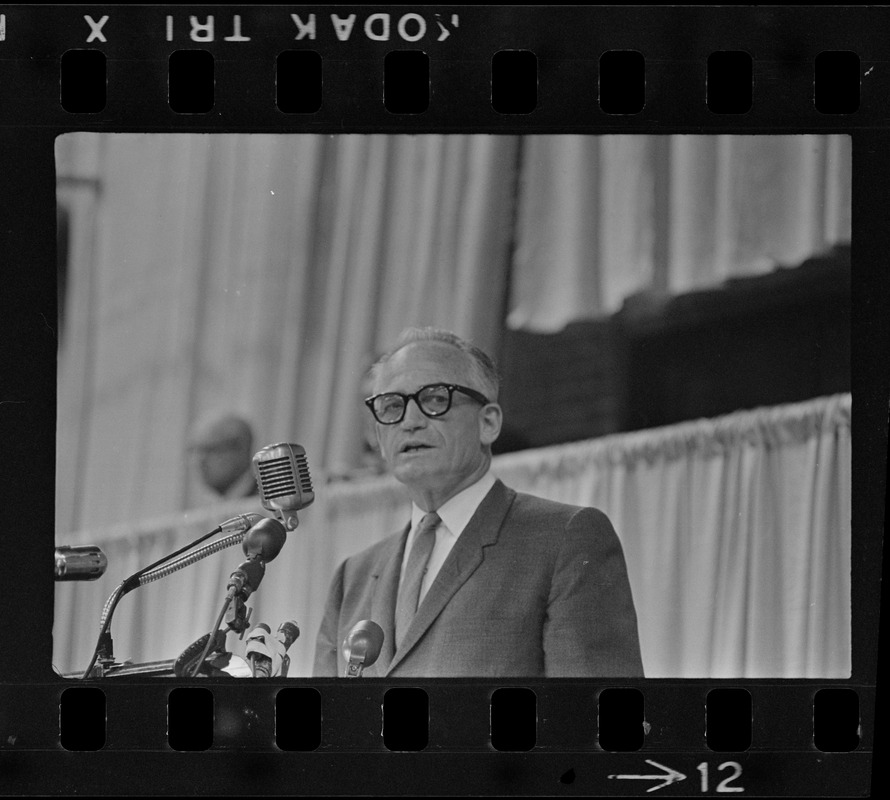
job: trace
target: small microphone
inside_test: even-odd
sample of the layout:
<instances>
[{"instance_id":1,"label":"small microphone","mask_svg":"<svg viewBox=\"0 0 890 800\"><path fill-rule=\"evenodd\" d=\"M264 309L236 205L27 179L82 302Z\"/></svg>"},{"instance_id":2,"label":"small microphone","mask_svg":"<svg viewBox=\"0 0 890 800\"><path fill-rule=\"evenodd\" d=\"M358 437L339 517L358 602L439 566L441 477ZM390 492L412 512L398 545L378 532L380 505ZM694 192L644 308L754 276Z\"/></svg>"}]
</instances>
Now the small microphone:
<instances>
[{"instance_id":1,"label":"small microphone","mask_svg":"<svg viewBox=\"0 0 890 800\"><path fill-rule=\"evenodd\" d=\"M242 542L242 549L246 557L267 563L277 557L286 542L287 535L284 527L278 520L264 517L260 517L260 521L248 530Z\"/></svg>"},{"instance_id":2,"label":"small microphone","mask_svg":"<svg viewBox=\"0 0 890 800\"><path fill-rule=\"evenodd\" d=\"M246 601L250 594L257 590L264 576L265 570L265 563L257 559L248 559L240 564L236 570L231 574L227 587L227 591L230 597L240 597L242 601Z\"/></svg>"},{"instance_id":3,"label":"small microphone","mask_svg":"<svg viewBox=\"0 0 890 800\"><path fill-rule=\"evenodd\" d=\"M99 546L87 545L85 546L60 546L55 548L54 561L54 581L94 581L103 575L108 565L107 558Z\"/></svg>"},{"instance_id":4,"label":"small microphone","mask_svg":"<svg viewBox=\"0 0 890 800\"><path fill-rule=\"evenodd\" d=\"M300 635L300 630L295 620L290 620L280 624L277 633L277 637L283 644L286 651L291 645Z\"/></svg>"},{"instance_id":5,"label":"small microphone","mask_svg":"<svg viewBox=\"0 0 890 800\"><path fill-rule=\"evenodd\" d=\"M314 496L304 448L298 444L280 443L264 447L253 456L252 463L264 507L273 512L283 521L288 531L295 530L299 523L296 512L313 503Z\"/></svg>"},{"instance_id":6,"label":"small microphone","mask_svg":"<svg viewBox=\"0 0 890 800\"><path fill-rule=\"evenodd\" d=\"M295 621L287 621L280 625L274 638L271 634L271 629L265 623L261 623L254 628L247 637L246 656L253 668L253 677L286 677L290 664L290 659L286 652L291 645L301 634Z\"/></svg>"},{"instance_id":7,"label":"small microphone","mask_svg":"<svg viewBox=\"0 0 890 800\"><path fill-rule=\"evenodd\" d=\"M248 531L242 543L242 549L247 558L231 575L227 587L231 597L238 596L245 601L252 592L256 591L265 573L265 565L279 554L286 540L286 532L283 525L275 519L261 517L260 521Z\"/></svg>"},{"instance_id":8,"label":"small microphone","mask_svg":"<svg viewBox=\"0 0 890 800\"><path fill-rule=\"evenodd\" d=\"M356 624L345 638L342 646L344 657L347 661L347 666L344 678L356 678L361 677L362 671L376 662L381 650L384 638L384 632L378 624L370 620L362 620Z\"/></svg>"}]
</instances>

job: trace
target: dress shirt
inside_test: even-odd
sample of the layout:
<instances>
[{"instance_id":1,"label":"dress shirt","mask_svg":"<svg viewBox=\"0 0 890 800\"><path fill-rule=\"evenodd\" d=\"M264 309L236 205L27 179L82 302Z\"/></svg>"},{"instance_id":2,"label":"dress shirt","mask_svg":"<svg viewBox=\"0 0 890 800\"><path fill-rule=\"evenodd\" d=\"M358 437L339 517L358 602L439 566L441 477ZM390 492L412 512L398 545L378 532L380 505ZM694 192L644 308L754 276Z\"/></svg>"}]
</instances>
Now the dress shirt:
<instances>
[{"instance_id":1,"label":"dress shirt","mask_svg":"<svg viewBox=\"0 0 890 800\"><path fill-rule=\"evenodd\" d=\"M436 541L427 566L427 570L421 585L419 603L423 599L457 540L483 500L495 483L495 478L489 470L482 478L450 499L438 509L431 509L437 512L442 521L436 531ZM399 587L400 591L409 555L414 542L417 527L427 512L412 503L412 516L411 527L402 561Z\"/></svg>"}]
</instances>

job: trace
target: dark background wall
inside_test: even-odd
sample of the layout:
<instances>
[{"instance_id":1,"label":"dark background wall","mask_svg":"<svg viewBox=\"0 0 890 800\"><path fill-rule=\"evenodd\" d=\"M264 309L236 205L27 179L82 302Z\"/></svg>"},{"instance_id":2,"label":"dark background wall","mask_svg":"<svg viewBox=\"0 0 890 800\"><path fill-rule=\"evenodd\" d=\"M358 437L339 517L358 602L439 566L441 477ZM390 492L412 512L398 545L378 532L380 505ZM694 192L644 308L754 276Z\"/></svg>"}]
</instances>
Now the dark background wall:
<instances>
[{"instance_id":1,"label":"dark background wall","mask_svg":"<svg viewBox=\"0 0 890 800\"><path fill-rule=\"evenodd\" d=\"M782 268L765 275L729 281L719 288L672 297L647 294L630 297L619 313L607 318L576 323L553 335L508 331L501 356L503 379L502 403L508 423L497 453L670 424L744 409L788 403L850 390L851 317L850 248L845 246L793 268Z\"/></svg>"}]
</instances>

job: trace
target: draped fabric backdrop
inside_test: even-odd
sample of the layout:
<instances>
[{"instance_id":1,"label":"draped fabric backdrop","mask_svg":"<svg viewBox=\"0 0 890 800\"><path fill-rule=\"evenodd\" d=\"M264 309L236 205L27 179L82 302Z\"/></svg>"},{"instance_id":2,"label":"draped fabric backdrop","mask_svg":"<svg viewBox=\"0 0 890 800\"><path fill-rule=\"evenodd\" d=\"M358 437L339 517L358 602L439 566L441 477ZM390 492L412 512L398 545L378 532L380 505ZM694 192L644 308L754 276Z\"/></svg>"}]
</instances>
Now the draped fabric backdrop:
<instances>
[{"instance_id":1,"label":"draped fabric backdrop","mask_svg":"<svg viewBox=\"0 0 890 800\"><path fill-rule=\"evenodd\" d=\"M338 472L357 464L362 446L362 374L404 327L417 324L444 326L495 350L502 325L517 139L511 137L108 135L63 143L86 151L67 154L60 143L60 165L76 163L98 183L68 181L64 186L84 224L72 243L72 273L60 351L57 516L60 535L82 527L133 520L210 502L189 470L184 449L190 425L213 408L241 411L255 423L258 444L294 440L305 446L313 470ZM95 191L93 205L82 195Z\"/></svg>"},{"instance_id":2,"label":"draped fabric backdrop","mask_svg":"<svg viewBox=\"0 0 890 800\"><path fill-rule=\"evenodd\" d=\"M851 502L850 395L840 395L787 406L740 412L723 417L496 457L493 471L510 486L561 501L600 507L610 516L623 543L638 616L644 665L647 677L780 678L845 678L851 672ZM274 628L289 617L297 620L303 634L291 648L293 676L310 675L316 634L332 573L340 560L400 528L410 519L410 506L400 486L386 477L322 487L314 504L300 513L301 525L267 569L263 584L251 599L254 622L266 621ZM83 539L103 547L111 563L105 576L95 583L57 585L53 662L62 673L85 668L96 640L103 601L124 577L179 547L234 513L258 509L241 501L131 526L84 532ZM140 662L173 658L211 627L224 597L226 580L243 556L236 546L123 597L111 626L117 658ZM228 649L243 657L245 645L230 634Z\"/></svg>"},{"instance_id":3,"label":"draped fabric backdrop","mask_svg":"<svg viewBox=\"0 0 890 800\"><path fill-rule=\"evenodd\" d=\"M343 473L361 462L362 373L404 326L443 325L497 353L505 318L514 329L557 330L571 320L612 313L630 293L680 291L798 261L850 236L850 144L848 136L671 136L147 135L74 133L58 138L59 196L71 217L70 263L59 362L57 529L61 538L80 528L135 520L211 502L188 466L183 446L190 426L212 408L241 411L255 423L258 444L296 440L306 447L314 473Z\"/></svg>"},{"instance_id":4,"label":"draped fabric backdrop","mask_svg":"<svg viewBox=\"0 0 890 800\"><path fill-rule=\"evenodd\" d=\"M528 136L523 142L523 166L509 321L510 327L554 332L573 320L617 311L627 296L644 291L679 293L714 285L727 278L769 272L778 265L792 266L850 236L851 137L847 136L695 136Z\"/></svg>"}]
</instances>

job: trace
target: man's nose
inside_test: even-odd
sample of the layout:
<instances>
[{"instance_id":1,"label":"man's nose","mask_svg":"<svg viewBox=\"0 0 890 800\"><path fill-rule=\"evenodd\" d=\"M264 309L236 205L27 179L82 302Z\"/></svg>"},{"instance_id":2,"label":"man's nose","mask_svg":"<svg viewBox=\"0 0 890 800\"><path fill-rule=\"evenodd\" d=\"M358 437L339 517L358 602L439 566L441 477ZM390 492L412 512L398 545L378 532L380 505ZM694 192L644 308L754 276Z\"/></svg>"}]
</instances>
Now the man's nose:
<instances>
[{"instance_id":1,"label":"man's nose","mask_svg":"<svg viewBox=\"0 0 890 800\"><path fill-rule=\"evenodd\" d=\"M407 400L404 416L400 424L403 429L411 430L426 426L428 418L421 411L416 398L411 398Z\"/></svg>"}]
</instances>

